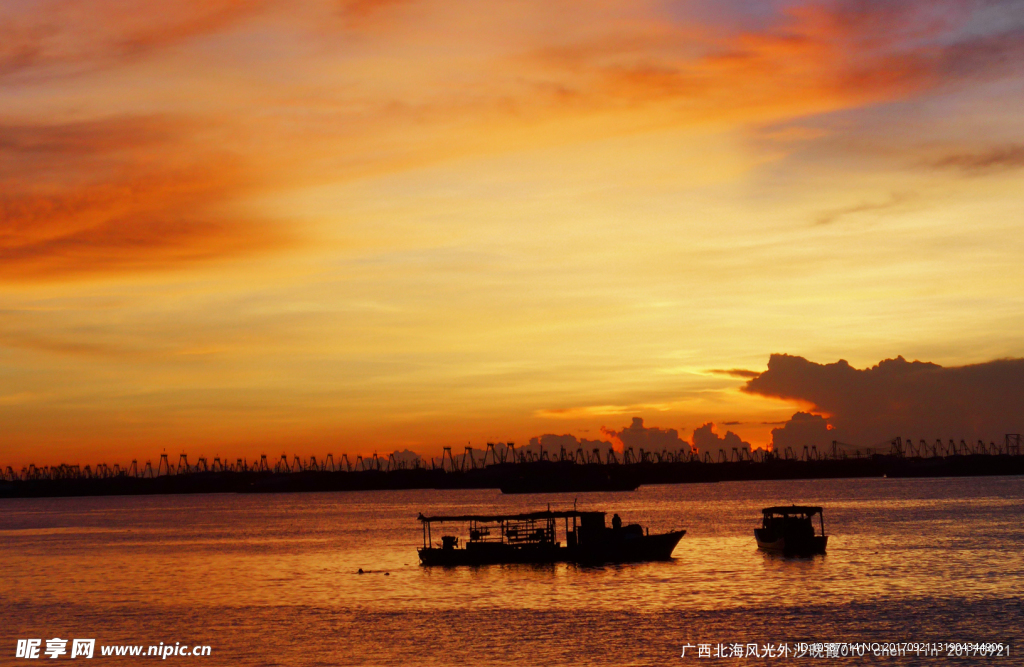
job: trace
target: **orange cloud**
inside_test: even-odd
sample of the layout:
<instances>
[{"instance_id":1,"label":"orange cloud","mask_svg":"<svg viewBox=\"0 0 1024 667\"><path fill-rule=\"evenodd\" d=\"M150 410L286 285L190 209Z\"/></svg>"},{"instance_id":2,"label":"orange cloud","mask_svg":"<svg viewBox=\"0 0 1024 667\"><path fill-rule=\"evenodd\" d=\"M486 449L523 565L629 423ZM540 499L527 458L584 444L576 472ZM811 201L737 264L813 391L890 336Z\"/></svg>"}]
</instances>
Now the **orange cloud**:
<instances>
[{"instance_id":1,"label":"orange cloud","mask_svg":"<svg viewBox=\"0 0 1024 667\"><path fill-rule=\"evenodd\" d=\"M78 124L0 126L0 143L4 148L0 169L0 221L0 281L160 268L258 250L284 242L284 234L263 223L232 212L224 204L245 191L250 180L236 158L204 152L182 156L182 132L189 124L164 118L119 118Z\"/></svg>"},{"instance_id":2,"label":"orange cloud","mask_svg":"<svg viewBox=\"0 0 1024 667\"><path fill-rule=\"evenodd\" d=\"M939 10L930 3L843 3L827 6L810 3L792 8L776 23L761 29L722 36L665 23L648 24L630 38L619 33L537 51L534 57L552 72L562 72L563 82L557 89L570 106L580 106L583 99L598 107L671 103L675 119L765 122L900 99L970 77L996 76L1017 65L1024 50L1024 33L1016 31L959 38L954 34L971 12L960 3L942 3Z\"/></svg>"},{"instance_id":3,"label":"orange cloud","mask_svg":"<svg viewBox=\"0 0 1024 667\"><path fill-rule=\"evenodd\" d=\"M142 3L119 0L98 0L86 3L77 3L58 0L42 0L38 2L9 4L0 9L0 76L39 74L50 76L81 72L138 58L154 51L184 42L188 39L220 31L261 9L265 2L237 0L152 0Z\"/></svg>"},{"instance_id":4,"label":"orange cloud","mask_svg":"<svg viewBox=\"0 0 1024 667\"><path fill-rule=\"evenodd\" d=\"M976 2L809 2L779 15L731 16L728 2L709 23L695 4L644 2L499 3L372 0L243 3L44 1L0 5L0 282L8 308L0 334L11 386L3 421L28 453L81 439L130 451L202 433L204 448L232 442L240 454L267 443L320 442L326 447L429 444L543 433L550 423L594 428L609 415L655 411L685 419L776 419L776 401L717 389L726 381L689 372L704 365L747 379L751 351L771 346L845 344L863 351L899 334L945 349L989 349L1020 356L1012 338L1014 197L1008 185L954 178L1018 167L1016 86L993 111L991 87L966 90L1020 68L1021 35ZM318 240L272 266L241 261L198 282L185 271L163 280L135 280L136 271L173 270L292 247L300 230ZM853 235L849 225L821 225L791 238L791 225L817 211L824 223L852 216L900 216L894 233ZM935 215L914 217L925 178L964 186L936 200ZM890 162L886 169L850 170L870 131ZM811 116L927 96L928 101L827 118ZM969 318L973 337L937 324ZM739 435L767 439L770 426L753 424ZM767 126L768 150L747 140ZM900 179L899 165L922 168Z\"/></svg>"},{"instance_id":5,"label":"orange cloud","mask_svg":"<svg viewBox=\"0 0 1024 667\"><path fill-rule=\"evenodd\" d=\"M422 28L403 24L344 49L317 28L307 26L326 49L324 57L352 80L320 79L308 61L295 64L313 83L295 88L237 89L243 117L225 122L220 112L189 111L192 124L149 116L31 125L21 120L0 126L0 172L5 233L0 242L1 276L53 275L164 266L269 247L278 241L270 227L234 218L223 209L248 188L251 174L274 168L287 179L338 182L410 169L463 156L701 123L762 124L901 98L956 80L1011 68L1023 40L1014 32L960 39L949 37L967 11L934 12L914 3L896 8L880 3L799 6L765 28L724 35L694 24L684 27L647 7L641 19L618 22L614 11L597 8L562 31L549 29L565 17L529 2L520 7L520 32L492 47L485 34L502 29L483 12L478 18L483 38L453 19L450 33L421 35L404 47L404 32ZM85 10L73 4L54 3L54 12L8 10L0 48L0 73L104 66L231 28L267 3L151 3L139 12L119 12L120 3L108 0ZM194 138L199 126L231 122L235 140L218 156ZM350 0L339 5L345 16L368 17L406 0ZM360 74L368 63L380 68L378 78ZM441 12L440 6L426 5L418 11Z\"/></svg>"},{"instance_id":6,"label":"orange cloud","mask_svg":"<svg viewBox=\"0 0 1024 667\"><path fill-rule=\"evenodd\" d=\"M370 18L380 13L389 9L410 3L413 0L341 0L342 11L350 23L355 26L363 24Z\"/></svg>"}]
</instances>

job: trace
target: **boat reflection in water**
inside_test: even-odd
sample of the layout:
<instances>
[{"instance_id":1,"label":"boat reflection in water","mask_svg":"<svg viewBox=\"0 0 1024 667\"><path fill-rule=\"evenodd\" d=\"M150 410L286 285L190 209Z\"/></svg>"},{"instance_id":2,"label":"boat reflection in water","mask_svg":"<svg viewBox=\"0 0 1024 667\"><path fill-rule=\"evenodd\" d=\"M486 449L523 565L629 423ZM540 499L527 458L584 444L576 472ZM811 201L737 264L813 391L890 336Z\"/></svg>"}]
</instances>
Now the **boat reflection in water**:
<instances>
[{"instance_id":1,"label":"boat reflection in water","mask_svg":"<svg viewBox=\"0 0 1024 667\"><path fill-rule=\"evenodd\" d=\"M637 524L622 526L617 514L613 518L611 528L605 526L605 512L549 511L506 515L418 516L423 526L424 546L418 550L421 564L451 566L514 563L541 563L562 562L597 563L668 560L685 531L681 530L652 535ZM436 545L432 539L433 524L460 524L464 534L444 534ZM565 545L555 538L559 527L564 531Z\"/></svg>"},{"instance_id":2,"label":"boat reflection in water","mask_svg":"<svg viewBox=\"0 0 1024 667\"><path fill-rule=\"evenodd\" d=\"M759 549L789 556L807 556L825 553L828 538L824 532L822 507L800 506L793 505L763 508L762 528L753 530ZM821 534L816 535L812 519L816 514L819 518Z\"/></svg>"}]
</instances>

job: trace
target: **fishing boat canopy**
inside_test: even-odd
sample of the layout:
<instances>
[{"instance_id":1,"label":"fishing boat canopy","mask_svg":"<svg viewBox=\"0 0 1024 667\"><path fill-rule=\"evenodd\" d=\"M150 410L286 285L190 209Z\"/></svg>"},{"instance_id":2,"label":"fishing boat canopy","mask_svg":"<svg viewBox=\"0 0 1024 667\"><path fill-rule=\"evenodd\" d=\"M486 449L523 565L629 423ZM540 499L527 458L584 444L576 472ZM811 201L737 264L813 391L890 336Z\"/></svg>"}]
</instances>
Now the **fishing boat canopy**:
<instances>
[{"instance_id":1,"label":"fishing boat canopy","mask_svg":"<svg viewBox=\"0 0 1024 667\"><path fill-rule=\"evenodd\" d=\"M823 507L807 506L800 506L792 505L790 506L779 506L766 508L761 511L765 516L778 515L782 516L799 515L810 517L823 512Z\"/></svg>"},{"instance_id":2,"label":"fishing boat canopy","mask_svg":"<svg viewBox=\"0 0 1024 667\"><path fill-rule=\"evenodd\" d=\"M587 512L574 510L560 511L546 510L537 512L501 515L452 515L424 516L421 512L418 516L418 520L425 523L440 522L487 522L520 521L565 518L576 518L586 516L599 515L604 516L605 512Z\"/></svg>"}]
</instances>

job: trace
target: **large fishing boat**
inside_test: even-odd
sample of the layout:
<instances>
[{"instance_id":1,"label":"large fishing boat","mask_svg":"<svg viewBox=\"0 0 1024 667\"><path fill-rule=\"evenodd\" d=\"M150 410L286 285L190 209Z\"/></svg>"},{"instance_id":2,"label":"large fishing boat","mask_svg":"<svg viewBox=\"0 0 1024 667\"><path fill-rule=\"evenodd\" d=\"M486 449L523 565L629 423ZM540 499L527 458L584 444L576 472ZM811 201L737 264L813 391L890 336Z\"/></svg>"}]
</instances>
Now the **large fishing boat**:
<instances>
[{"instance_id":1,"label":"large fishing boat","mask_svg":"<svg viewBox=\"0 0 1024 667\"><path fill-rule=\"evenodd\" d=\"M423 547L417 550L422 564L451 566L514 563L543 563L562 562L595 563L667 560L686 531L679 530L653 535L636 524L623 526L617 514L613 516L611 528L605 525L605 512L569 510L554 512L550 510L520 514L492 515L419 516L423 529ZM435 545L432 535L435 524L462 526L462 530L446 530ZM564 546L558 538L559 531L564 537Z\"/></svg>"},{"instance_id":2,"label":"large fishing boat","mask_svg":"<svg viewBox=\"0 0 1024 667\"><path fill-rule=\"evenodd\" d=\"M822 507L800 506L792 505L771 507L762 510L762 527L754 530L755 538L760 549L790 556L806 556L825 553L828 538L824 532ZM821 535L816 534L812 520L815 515L819 517Z\"/></svg>"}]
</instances>

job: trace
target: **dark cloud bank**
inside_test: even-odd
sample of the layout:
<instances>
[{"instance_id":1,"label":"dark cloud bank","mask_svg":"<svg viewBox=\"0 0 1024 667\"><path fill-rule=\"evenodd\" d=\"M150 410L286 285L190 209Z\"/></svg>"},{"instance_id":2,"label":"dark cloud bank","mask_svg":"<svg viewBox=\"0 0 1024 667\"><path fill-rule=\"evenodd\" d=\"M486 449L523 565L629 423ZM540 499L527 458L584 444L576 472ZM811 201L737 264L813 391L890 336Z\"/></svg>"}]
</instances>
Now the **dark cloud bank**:
<instances>
[{"instance_id":1,"label":"dark cloud bank","mask_svg":"<svg viewBox=\"0 0 1024 667\"><path fill-rule=\"evenodd\" d=\"M780 452L791 446L798 455L804 446L816 446L820 452L829 450L834 440L859 448L886 448L895 436L914 438L1000 442L1006 433L1024 433L1024 359L1002 359L968 366L944 367L933 363L905 360L902 356L885 360L870 368L855 369L844 359L831 364L819 364L798 356L773 354L764 373L733 368L714 372L746 379L743 392L797 402L807 406L772 431L772 447ZM722 448L729 454L734 447L749 450L751 446L731 431L719 436L710 422L694 430L689 441L683 439L676 430L644 426L643 418L633 418L631 426L617 430L602 428L608 441L579 441L572 435L546 435L530 440L533 446L543 444L546 450L557 452L560 445L575 451L577 441L587 448L600 444L603 453L608 447L642 449L652 452L688 450L715 455Z\"/></svg>"},{"instance_id":2,"label":"dark cloud bank","mask_svg":"<svg viewBox=\"0 0 1024 667\"><path fill-rule=\"evenodd\" d=\"M767 371L747 381L742 390L752 394L802 402L810 406L810 412L798 412L784 427L772 430L776 447L830 443L834 439L866 447L882 445L898 435L905 437L1001 441L1005 433L1021 433L1024 428L1024 359L1002 359L968 366L948 367L918 361L908 362L902 356L885 360L868 369L855 369L844 360L829 364L818 364L797 356L775 354L770 357Z\"/></svg>"},{"instance_id":3,"label":"dark cloud bank","mask_svg":"<svg viewBox=\"0 0 1024 667\"><path fill-rule=\"evenodd\" d=\"M798 356L772 354L765 372L731 369L714 372L746 379L742 392L806 404L808 411L799 411L772 431L772 448L782 453L789 446L798 456L805 445L826 453L834 440L848 445L845 449L887 448L890 441L897 436L913 438L1000 442L1006 433L1024 433L1024 359L1002 359L974 365L947 367L920 361L909 362L902 357L887 359L868 369L855 369L845 359L831 364L819 364ZM539 458L542 451L555 460L563 447L568 454L581 449L588 455L596 448L604 460L609 450L659 453L663 451L717 455L720 449L730 456L733 448L751 450L751 446L730 430L720 436L711 421L695 429L688 441L676 429L645 426L643 418L633 417L630 425L619 429L602 427L603 440L592 440L568 434L546 434L532 438L527 445L515 448ZM395 454L411 465L421 455L408 451ZM477 449L474 458L478 465L483 462L484 449ZM465 453L454 452L456 464L461 466ZM495 447L499 458L507 445L498 442Z\"/></svg>"},{"instance_id":4,"label":"dark cloud bank","mask_svg":"<svg viewBox=\"0 0 1024 667\"><path fill-rule=\"evenodd\" d=\"M733 448L750 450L752 446L730 431L721 436L714 431L715 425L709 422L694 430L689 440L684 439L676 429L645 426L643 418L633 417L630 425L617 430L603 426L601 432L608 440L596 440L578 439L570 434L561 435L547 434L531 439L527 450L539 452L541 447L550 455L558 453L563 446L567 452L574 452L581 447L588 453L595 448L600 450L602 457L606 457L608 451L614 449L621 452L631 448L637 456L641 450L652 453L676 452L710 453L715 456L721 448L730 454Z\"/></svg>"}]
</instances>

